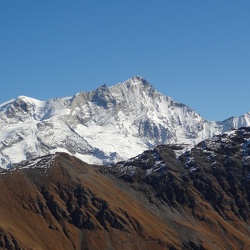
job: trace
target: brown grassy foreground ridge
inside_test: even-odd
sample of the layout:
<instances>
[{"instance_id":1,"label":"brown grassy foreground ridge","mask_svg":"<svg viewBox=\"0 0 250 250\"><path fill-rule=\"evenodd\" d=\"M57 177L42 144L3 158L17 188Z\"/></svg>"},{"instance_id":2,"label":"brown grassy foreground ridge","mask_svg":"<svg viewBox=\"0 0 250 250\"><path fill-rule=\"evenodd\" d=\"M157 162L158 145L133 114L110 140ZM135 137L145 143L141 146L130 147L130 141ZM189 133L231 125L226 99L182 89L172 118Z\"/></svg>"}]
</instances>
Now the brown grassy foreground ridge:
<instances>
[{"instance_id":1,"label":"brown grassy foreground ridge","mask_svg":"<svg viewBox=\"0 0 250 250\"><path fill-rule=\"evenodd\" d=\"M22 163L13 170L0 173L0 249L138 249L168 249L172 250L181 249L250 249L249 208L250 186L248 180L249 170L247 161L242 166L242 145L249 130L245 129L237 132L234 137L224 141L223 136L217 138L217 147L212 147L213 143L198 146L176 160L173 146L160 146L151 151L147 151L141 155L127 162L121 162L109 167L104 167L89 165L74 157L64 153L58 153Z\"/></svg>"}]
</instances>

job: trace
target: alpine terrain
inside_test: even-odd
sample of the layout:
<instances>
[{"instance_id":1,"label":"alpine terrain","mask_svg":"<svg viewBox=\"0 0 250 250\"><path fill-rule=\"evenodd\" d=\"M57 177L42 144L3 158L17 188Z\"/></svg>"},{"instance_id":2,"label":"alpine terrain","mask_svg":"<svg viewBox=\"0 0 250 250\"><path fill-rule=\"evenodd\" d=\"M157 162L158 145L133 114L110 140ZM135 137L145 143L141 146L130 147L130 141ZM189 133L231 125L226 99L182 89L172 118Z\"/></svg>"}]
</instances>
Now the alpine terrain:
<instances>
[{"instance_id":1,"label":"alpine terrain","mask_svg":"<svg viewBox=\"0 0 250 250\"><path fill-rule=\"evenodd\" d=\"M104 85L91 92L82 92L70 97L53 99L46 101L40 101L29 97L21 96L16 99L0 105L0 168L8 168L13 164L25 160L57 152L66 152L79 158L89 163L106 164L130 158L148 149L152 149L158 145L165 144L180 144L193 145L216 134L219 134L232 128L250 125L250 114L248 113L239 118L231 118L222 122L206 121L192 109L183 104L177 103L170 98L158 92L144 79L140 77L134 77L122 83L109 87Z\"/></svg>"},{"instance_id":2,"label":"alpine terrain","mask_svg":"<svg viewBox=\"0 0 250 250\"><path fill-rule=\"evenodd\" d=\"M176 151L180 151L182 146L172 145L162 145L144 152L133 158L113 164L108 167L89 165L77 158L66 153L57 153L47 155L22 162L0 173L0 249L51 249L55 250L60 249L135 249L143 250L147 249L192 250L239 250L250 250L250 128L240 128L201 142L180 156L176 160Z\"/></svg>"}]
</instances>

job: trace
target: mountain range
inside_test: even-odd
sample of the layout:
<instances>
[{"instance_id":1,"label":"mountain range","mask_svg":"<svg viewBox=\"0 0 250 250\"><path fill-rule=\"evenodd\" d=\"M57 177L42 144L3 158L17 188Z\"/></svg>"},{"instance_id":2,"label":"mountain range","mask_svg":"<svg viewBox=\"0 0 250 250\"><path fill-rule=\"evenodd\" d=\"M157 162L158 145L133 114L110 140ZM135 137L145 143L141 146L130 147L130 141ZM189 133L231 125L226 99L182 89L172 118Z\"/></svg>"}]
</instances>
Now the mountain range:
<instances>
[{"instance_id":1,"label":"mountain range","mask_svg":"<svg viewBox=\"0 0 250 250\"><path fill-rule=\"evenodd\" d=\"M250 246L250 142L250 128L240 128L201 142L177 158L175 152L181 146L171 145L161 145L151 150L146 151L130 159L106 166L90 165L73 156L66 153L56 153L21 162L13 167L0 173L0 249L11 249L15 250L28 249L108 249L139 250L152 249L161 250L165 249L172 250L248 250Z\"/></svg>"},{"instance_id":2,"label":"mountain range","mask_svg":"<svg viewBox=\"0 0 250 250\"><path fill-rule=\"evenodd\" d=\"M104 84L94 91L86 92L81 92L71 97L57 98L45 101L40 101L30 97L22 96L0 105L0 168L8 168L21 161L57 152L66 152L92 164L108 164L127 159L162 144L184 144L188 147L196 144L201 141L234 128L250 125L250 112L240 117L234 117L218 122L204 120L197 112L185 105L177 102L158 92L143 78L137 76L109 88Z\"/></svg>"},{"instance_id":3,"label":"mountain range","mask_svg":"<svg viewBox=\"0 0 250 250\"><path fill-rule=\"evenodd\" d=\"M23 96L0 105L0 157L1 161L0 182L0 249L20 250L25 249L121 249L142 250L146 249L191 250L249 250L250 243L250 113L218 122L205 120L192 109L158 92L142 77L135 77L111 87L104 85L93 91L79 93L74 96L43 101Z\"/></svg>"}]
</instances>

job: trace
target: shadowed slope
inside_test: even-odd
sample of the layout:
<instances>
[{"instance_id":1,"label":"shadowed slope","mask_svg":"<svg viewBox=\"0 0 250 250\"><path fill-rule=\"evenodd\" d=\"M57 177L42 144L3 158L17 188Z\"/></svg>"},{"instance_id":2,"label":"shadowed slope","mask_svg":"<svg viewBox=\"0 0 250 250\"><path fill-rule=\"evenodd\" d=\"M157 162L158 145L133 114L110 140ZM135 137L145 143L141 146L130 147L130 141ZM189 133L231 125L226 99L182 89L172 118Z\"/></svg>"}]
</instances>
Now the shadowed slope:
<instances>
[{"instance_id":1,"label":"shadowed slope","mask_svg":"<svg viewBox=\"0 0 250 250\"><path fill-rule=\"evenodd\" d=\"M48 168L33 167L26 169L19 169L0 175L0 215L1 219L0 228L0 247L11 249L116 249L145 249L150 248L159 249L171 242L177 245L176 235L167 225L140 204L137 200L135 195L127 193L113 183L94 168L66 154L60 154L53 157Z\"/></svg>"},{"instance_id":2,"label":"shadowed slope","mask_svg":"<svg viewBox=\"0 0 250 250\"><path fill-rule=\"evenodd\" d=\"M159 146L155 150L147 151L140 155L127 161L118 163L109 167L104 167L89 165L76 158L65 153L58 153L18 164L15 169L0 173L0 248L5 249L168 249L172 250L201 249L241 249L246 250L250 248L249 216L250 212L249 203L249 181L248 144L250 133L249 129L242 129L202 143L176 160L174 151L180 148L176 146Z\"/></svg>"}]
</instances>

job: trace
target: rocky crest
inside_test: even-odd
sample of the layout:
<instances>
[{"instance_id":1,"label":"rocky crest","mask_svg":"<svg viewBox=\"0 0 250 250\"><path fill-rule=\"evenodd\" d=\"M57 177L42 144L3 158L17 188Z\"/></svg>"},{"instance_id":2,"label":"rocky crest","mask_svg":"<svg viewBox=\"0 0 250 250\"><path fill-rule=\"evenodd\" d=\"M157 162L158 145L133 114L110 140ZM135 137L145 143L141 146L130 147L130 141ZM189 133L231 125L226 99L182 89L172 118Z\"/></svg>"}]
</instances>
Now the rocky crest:
<instances>
[{"instance_id":1,"label":"rocky crest","mask_svg":"<svg viewBox=\"0 0 250 250\"><path fill-rule=\"evenodd\" d=\"M176 159L176 151L181 150L181 146L175 145L165 145L159 146L153 150L149 150L138 156L129 160L115 164L110 167L112 173L129 184L135 190L143 193L152 204L161 209L166 207L170 207L177 210L181 214L186 213L190 213L190 218L189 222L197 227L202 231L205 230L217 232L217 234L233 241L231 242L224 242L223 244L206 247L201 244L205 249L247 249L246 245L243 243L244 239L249 239L250 205L250 128L242 128L237 130L233 130L222 135L214 136L212 139L203 141L189 151L186 152ZM191 241L197 245L199 245L197 241ZM186 234L182 232L182 238ZM193 232L198 238L197 234Z\"/></svg>"}]
</instances>

